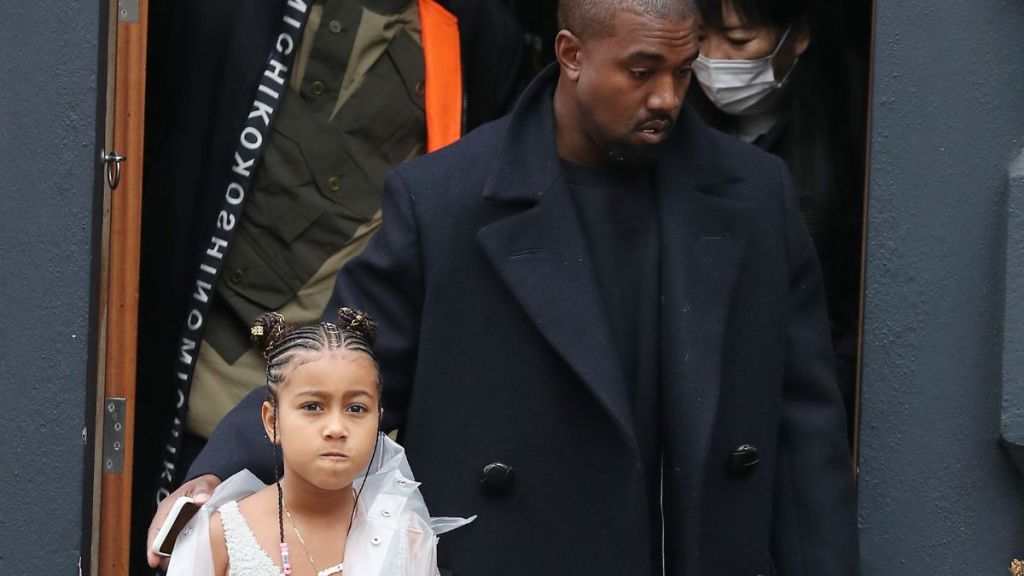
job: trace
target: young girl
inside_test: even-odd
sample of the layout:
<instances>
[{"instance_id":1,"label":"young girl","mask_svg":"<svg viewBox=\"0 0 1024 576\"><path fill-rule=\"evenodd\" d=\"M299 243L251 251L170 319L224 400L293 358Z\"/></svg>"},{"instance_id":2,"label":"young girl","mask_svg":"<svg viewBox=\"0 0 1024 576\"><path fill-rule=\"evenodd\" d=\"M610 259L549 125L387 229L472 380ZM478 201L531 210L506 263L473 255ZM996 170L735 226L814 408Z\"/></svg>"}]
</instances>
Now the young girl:
<instances>
[{"instance_id":1,"label":"young girl","mask_svg":"<svg viewBox=\"0 0 1024 576\"><path fill-rule=\"evenodd\" d=\"M430 519L401 447L379 432L382 409L378 366L372 350L377 325L367 315L343 307L336 323L325 323L289 330L279 313L264 314L251 326L252 336L267 358L267 398L261 410L267 435L284 462L275 484L267 487L246 470L223 482L178 538L167 575L324 576L339 574L354 576L435 576L438 572L435 555L437 536L472 521L455 518Z\"/></svg>"}]
</instances>

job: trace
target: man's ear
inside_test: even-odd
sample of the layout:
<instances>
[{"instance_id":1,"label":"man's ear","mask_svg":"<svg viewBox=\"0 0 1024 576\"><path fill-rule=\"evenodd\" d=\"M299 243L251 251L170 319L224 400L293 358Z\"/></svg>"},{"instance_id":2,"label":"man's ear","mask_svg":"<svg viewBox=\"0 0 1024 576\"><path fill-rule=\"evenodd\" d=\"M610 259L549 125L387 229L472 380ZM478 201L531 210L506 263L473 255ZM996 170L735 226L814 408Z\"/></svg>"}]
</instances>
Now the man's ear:
<instances>
[{"instance_id":1,"label":"man's ear","mask_svg":"<svg viewBox=\"0 0 1024 576\"><path fill-rule=\"evenodd\" d=\"M571 32L563 29L557 35L555 41L555 54L558 62L567 78L575 82L579 78L582 61L582 41Z\"/></svg>"},{"instance_id":2,"label":"man's ear","mask_svg":"<svg viewBox=\"0 0 1024 576\"><path fill-rule=\"evenodd\" d=\"M262 420L267 438L273 443L279 443L279 438L277 438L275 442L274 425L275 409L273 404L269 400L265 400L262 405Z\"/></svg>"}]
</instances>

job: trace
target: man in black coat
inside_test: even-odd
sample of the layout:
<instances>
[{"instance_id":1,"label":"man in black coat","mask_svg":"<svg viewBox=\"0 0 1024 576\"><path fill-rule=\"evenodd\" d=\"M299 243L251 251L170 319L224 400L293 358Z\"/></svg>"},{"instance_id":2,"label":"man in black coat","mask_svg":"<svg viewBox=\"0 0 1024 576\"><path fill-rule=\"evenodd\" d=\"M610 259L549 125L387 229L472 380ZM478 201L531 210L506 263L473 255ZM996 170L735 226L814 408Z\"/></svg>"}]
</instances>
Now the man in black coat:
<instances>
[{"instance_id":1,"label":"man in black coat","mask_svg":"<svg viewBox=\"0 0 1024 576\"><path fill-rule=\"evenodd\" d=\"M705 127L682 102L697 52L697 20L689 3L651 0L562 0L557 64L534 80L510 118L482 127L451 147L398 168L389 178L383 207L385 224L366 251L340 275L331 309L342 303L367 309L379 322L386 428L398 428L433 515L479 515L478 521L442 539L439 564L457 575L851 575L859 573L852 468L846 445L842 407L835 383L820 273L782 161ZM267 473L257 393L228 416L191 472L224 477L243 467ZM217 483L213 476L200 476L181 491L203 493Z\"/></svg>"}]
</instances>

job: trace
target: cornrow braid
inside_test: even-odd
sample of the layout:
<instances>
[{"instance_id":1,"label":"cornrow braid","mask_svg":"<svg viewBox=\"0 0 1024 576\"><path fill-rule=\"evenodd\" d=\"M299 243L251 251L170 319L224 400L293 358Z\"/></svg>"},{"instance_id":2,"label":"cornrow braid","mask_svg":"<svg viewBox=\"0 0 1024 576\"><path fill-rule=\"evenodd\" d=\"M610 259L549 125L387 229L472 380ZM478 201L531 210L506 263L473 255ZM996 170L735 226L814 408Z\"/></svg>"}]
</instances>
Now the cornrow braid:
<instances>
[{"instance_id":1,"label":"cornrow braid","mask_svg":"<svg viewBox=\"0 0 1024 576\"><path fill-rule=\"evenodd\" d=\"M273 450L274 472L277 497L280 543L282 544L282 562L285 566L286 572L290 572L290 562L288 557L283 524L283 492L280 480L280 453L278 437L277 406L276 395L270 399L274 409L273 428L273 437L272 442Z\"/></svg>"},{"instance_id":2,"label":"cornrow braid","mask_svg":"<svg viewBox=\"0 0 1024 576\"><path fill-rule=\"evenodd\" d=\"M269 394L276 394L278 388L285 378L294 359L302 354L342 350L365 353L377 366L377 361L373 346L377 332L376 322L367 314L350 308L340 308L336 322L324 322L302 327L289 327L281 314L274 312L262 314L252 325L250 331L255 345L262 350L267 361L266 374Z\"/></svg>"}]
</instances>

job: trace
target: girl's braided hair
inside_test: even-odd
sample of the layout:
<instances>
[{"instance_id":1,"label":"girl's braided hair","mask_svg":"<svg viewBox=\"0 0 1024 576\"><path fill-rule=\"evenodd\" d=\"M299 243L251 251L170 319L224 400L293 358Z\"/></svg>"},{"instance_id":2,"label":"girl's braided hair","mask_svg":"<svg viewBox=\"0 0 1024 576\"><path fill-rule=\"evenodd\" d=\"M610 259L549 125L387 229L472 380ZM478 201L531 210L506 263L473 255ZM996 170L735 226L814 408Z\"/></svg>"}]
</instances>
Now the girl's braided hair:
<instances>
[{"instance_id":1,"label":"girl's braided hair","mask_svg":"<svg viewBox=\"0 0 1024 576\"><path fill-rule=\"evenodd\" d=\"M253 322L250 329L252 339L267 361L266 372L268 391L272 401L279 387L287 375L294 359L301 355L338 350L345 350L364 353L377 365L377 360L372 347L377 335L377 323L364 312L345 307L338 310L336 322L323 322L301 327L289 326L282 315L276 312L264 313Z\"/></svg>"}]
</instances>

